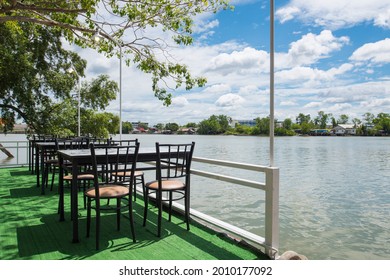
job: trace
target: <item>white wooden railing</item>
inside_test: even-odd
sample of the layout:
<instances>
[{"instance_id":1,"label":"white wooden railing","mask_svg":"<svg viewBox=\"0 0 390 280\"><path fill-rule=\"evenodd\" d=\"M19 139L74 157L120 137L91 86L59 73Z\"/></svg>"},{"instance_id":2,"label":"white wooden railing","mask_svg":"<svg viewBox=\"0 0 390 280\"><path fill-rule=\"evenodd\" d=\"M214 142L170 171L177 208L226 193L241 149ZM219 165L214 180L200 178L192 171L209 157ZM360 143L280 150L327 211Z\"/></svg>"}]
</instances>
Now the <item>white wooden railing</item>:
<instances>
[{"instance_id":1,"label":"white wooden railing","mask_svg":"<svg viewBox=\"0 0 390 280\"><path fill-rule=\"evenodd\" d=\"M29 141L0 141L1 146L0 147L0 167L24 166L28 166L30 157L29 152L30 152L29 147ZM12 156L8 155L12 153Z\"/></svg>"},{"instance_id":2,"label":"white wooden railing","mask_svg":"<svg viewBox=\"0 0 390 280\"><path fill-rule=\"evenodd\" d=\"M265 182L259 182L203 171L192 169L191 174L244 186L265 191L265 237L262 237L212 217L191 209L191 215L214 225L230 232L248 241L264 247L266 253L270 258L274 259L277 257L279 244L279 168L256 165L204 158L197 157L193 157L193 161L201 163L226 167L260 172L265 174Z\"/></svg>"}]
</instances>

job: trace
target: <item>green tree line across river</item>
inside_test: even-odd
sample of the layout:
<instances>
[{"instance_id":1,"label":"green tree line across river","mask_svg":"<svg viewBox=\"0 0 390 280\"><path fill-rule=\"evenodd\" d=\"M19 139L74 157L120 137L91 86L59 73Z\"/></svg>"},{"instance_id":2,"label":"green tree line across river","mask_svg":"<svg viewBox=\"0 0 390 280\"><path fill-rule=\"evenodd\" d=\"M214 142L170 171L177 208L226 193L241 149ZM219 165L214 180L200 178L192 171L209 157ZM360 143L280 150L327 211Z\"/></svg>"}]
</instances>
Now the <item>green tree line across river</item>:
<instances>
[{"instance_id":1,"label":"green tree line across river","mask_svg":"<svg viewBox=\"0 0 390 280\"><path fill-rule=\"evenodd\" d=\"M377 135L390 135L390 114L386 113L380 113L376 115L368 112L363 115L361 119L357 118L350 119L349 115L343 114L337 119L331 114L324 113L323 111L319 111L317 116L313 117L309 114L299 113L293 121L290 117L282 121L275 120L275 135L282 136L292 136L298 133L305 135L311 134L312 130L320 129L330 131L339 125L346 124L352 124L356 130L356 135L372 136ZM213 115L197 123L191 122L181 128L194 128L197 134L210 135L228 134L249 135L269 135L270 127L270 118L268 117L254 119L254 126L242 125L238 123L232 126L233 121L231 117L224 115ZM153 127L161 131L171 131L174 133L179 133L183 132L178 124L174 123L165 124L160 123ZM124 129L123 133L129 133L132 129L131 123L128 122L123 125ZM146 124L139 123L145 129L149 128L144 125Z\"/></svg>"}]
</instances>

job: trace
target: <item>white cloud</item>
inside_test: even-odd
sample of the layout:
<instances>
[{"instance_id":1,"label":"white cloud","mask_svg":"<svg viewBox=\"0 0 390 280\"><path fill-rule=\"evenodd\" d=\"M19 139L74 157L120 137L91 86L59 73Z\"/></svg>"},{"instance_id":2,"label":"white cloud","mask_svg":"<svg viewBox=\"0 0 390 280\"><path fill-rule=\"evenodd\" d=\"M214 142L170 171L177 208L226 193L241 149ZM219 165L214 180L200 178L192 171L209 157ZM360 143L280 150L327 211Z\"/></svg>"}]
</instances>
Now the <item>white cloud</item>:
<instances>
[{"instance_id":1,"label":"white cloud","mask_svg":"<svg viewBox=\"0 0 390 280\"><path fill-rule=\"evenodd\" d=\"M218 93L218 94L222 93L226 93L231 92L231 86L228 84L215 84L206 88L203 92L206 93Z\"/></svg>"},{"instance_id":2,"label":"white cloud","mask_svg":"<svg viewBox=\"0 0 390 280\"><path fill-rule=\"evenodd\" d=\"M179 97L172 98L172 106L179 107L183 107L189 104L188 99L182 96L181 96Z\"/></svg>"},{"instance_id":3,"label":"white cloud","mask_svg":"<svg viewBox=\"0 0 390 280\"><path fill-rule=\"evenodd\" d=\"M298 103L292 100L287 100L285 101L281 101L279 105L282 106L294 106L298 105Z\"/></svg>"},{"instance_id":4,"label":"white cloud","mask_svg":"<svg viewBox=\"0 0 390 280\"><path fill-rule=\"evenodd\" d=\"M226 94L222 96L215 102L216 106L223 107L229 107L236 106L241 104L246 100L239 95L229 93L231 94Z\"/></svg>"},{"instance_id":5,"label":"white cloud","mask_svg":"<svg viewBox=\"0 0 390 280\"><path fill-rule=\"evenodd\" d=\"M390 108L390 98L384 98L382 99L374 99L366 101L361 102L361 104L363 107L374 108L379 107L384 108L386 106L388 108Z\"/></svg>"},{"instance_id":6,"label":"white cloud","mask_svg":"<svg viewBox=\"0 0 390 280\"><path fill-rule=\"evenodd\" d=\"M326 110L331 113L333 113L335 112L339 114L343 114L344 113L349 111L347 110L353 107L351 104L347 103L339 103L327 108Z\"/></svg>"},{"instance_id":7,"label":"white cloud","mask_svg":"<svg viewBox=\"0 0 390 280\"><path fill-rule=\"evenodd\" d=\"M299 40L291 43L288 53L284 54L279 54L277 58L281 60L278 64L279 67L289 67L309 65L316 63L319 60L328 56L332 52L340 50L342 46L348 43L349 39L344 36L338 38L334 36L330 30L324 30L318 35L311 33L305 35Z\"/></svg>"},{"instance_id":8,"label":"white cloud","mask_svg":"<svg viewBox=\"0 0 390 280\"><path fill-rule=\"evenodd\" d=\"M379 13L377 17L374 20L375 25L387 28L390 28L390 8L386 9Z\"/></svg>"},{"instance_id":9,"label":"white cloud","mask_svg":"<svg viewBox=\"0 0 390 280\"><path fill-rule=\"evenodd\" d=\"M238 92L241 96L249 96L261 93L258 87L259 86L253 85L246 85L242 87L241 87Z\"/></svg>"},{"instance_id":10,"label":"white cloud","mask_svg":"<svg viewBox=\"0 0 390 280\"><path fill-rule=\"evenodd\" d=\"M296 18L310 24L314 24L332 29L337 29L354 25L365 22L374 22L375 25L385 28L390 28L390 2L387 0L361 0L357 1L345 0L309 1L305 0L291 0L288 4L280 8L276 12L277 17L282 23Z\"/></svg>"},{"instance_id":11,"label":"white cloud","mask_svg":"<svg viewBox=\"0 0 390 280\"><path fill-rule=\"evenodd\" d=\"M365 62L371 62L375 64L390 63L390 38L386 38L386 39L373 43L368 43L364 45L356 50L354 52L350 57L350 60L358 62L364 61Z\"/></svg>"},{"instance_id":12,"label":"white cloud","mask_svg":"<svg viewBox=\"0 0 390 280\"><path fill-rule=\"evenodd\" d=\"M210 21L201 21L196 24L193 31L194 33L198 33L207 32L219 26L219 21L217 20L214 20Z\"/></svg>"},{"instance_id":13,"label":"white cloud","mask_svg":"<svg viewBox=\"0 0 390 280\"><path fill-rule=\"evenodd\" d=\"M232 73L247 74L254 71L258 72L260 71L264 71L269 68L267 61L269 60L267 52L249 47L247 47L240 51L234 51L231 53L221 53L215 57L211 59L211 60L207 68L209 71L218 72L223 75L227 75Z\"/></svg>"},{"instance_id":14,"label":"white cloud","mask_svg":"<svg viewBox=\"0 0 390 280\"><path fill-rule=\"evenodd\" d=\"M307 86L312 87L316 85L320 85L326 83L332 82L340 75L344 74L353 68L352 64L344 64L337 68L333 68L326 70L322 70L314 68L306 67L295 67L291 69L285 70L280 71L275 73L275 77L278 81L278 83L285 84L295 85L301 87Z\"/></svg>"},{"instance_id":15,"label":"white cloud","mask_svg":"<svg viewBox=\"0 0 390 280\"><path fill-rule=\"evenodd\" d=\"M303 107L306 108L313 108L320 107L322 104L322 102L311 102L307 104Z\"/></svg>"},{"instance_id":16,"label":"white cloud","mask_svg":"<svg viewBox=\"0 0 390 280\"><path fill-rule=\"evenodd\" d=\"M296 6L286 6L276 11L276 15L282 23L293 19L293 18L301 13L301 10Z\"/></svg>"}]
</instances>

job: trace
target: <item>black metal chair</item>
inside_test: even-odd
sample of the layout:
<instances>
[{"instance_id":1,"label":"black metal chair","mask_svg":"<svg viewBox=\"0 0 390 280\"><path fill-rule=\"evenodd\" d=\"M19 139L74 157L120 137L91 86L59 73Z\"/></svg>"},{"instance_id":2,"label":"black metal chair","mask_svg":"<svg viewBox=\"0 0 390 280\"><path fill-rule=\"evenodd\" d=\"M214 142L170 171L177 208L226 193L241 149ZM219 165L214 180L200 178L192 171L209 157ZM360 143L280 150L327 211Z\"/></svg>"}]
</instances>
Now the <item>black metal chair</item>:
<instances>
[{"instance_id":1,"label":"black metal chair","mask_svg":"<svg viewBox=\"0 0 390 280\"><path fill-rule=\"evenodd\" d=\"M43 176L43 183L47 189L49 181L49 173L51 173L51 184L50 191L54 190L53 189L55 179L55 175L59 168L59 161L57 156L57 152L59 148L59 146L58 141L62 139L54 138L46 138L45 142L53 142L54 144L52 149L49 149L45 150L43 167L44 165Z\"/></svg>"},{"instance_id":2,"label":"black metal chair","mask_svg":"<svg viewBox=\"0 0 390 280\"><path fill-rule=\"evenodd\" d=\"M137 185L141 185L143 192L144 192L145 185L144 172L137 169L134 173L134 186L133 193L134 201L136 201L137 193ZM110 140L110 145L112 145L117 146L115 145L123 146L134 145L137 143L139 143L137 139L132 140ZM117 176L120 181L125 180L131 176L131 172L127 171L129 172L123 172L113 173L110 175L114 176Z\"/></svg>"},{"instance_id":3,"label":"black metal chair","mask_svg":"<svg viewBox=\"0 0 390 280\"><path fill-rule=\"evenodd\" d=\"M80 166L79 175L78 173L77 180L79 185L79 189L82 189L84 193L88 186L89 188L92 181L93 182L94 178L93 174L92 174L90 165L86 165L84 166ZM79 137L77 138L67 139L62 141L62 148L60 149L85 149L89 148L88 143L89 142L88 138L84 137ZM72 174L68 174L64 175L63 180L69 184L72 182L73 176ZM86 208L86 198L84 194L84 208ZM58 147L57 145L57 149L59 149Z\"/></svg>"},{"instance_id":4,"label":"black metal chair","mask_svg":"<svg viewBox=\"0 0 390 280\"><path fill-rule=\"evenodd\" d=\"M187 144L159 144L157 141L156 146L157 159L156 164L156 180L149 182L145 184L145 191L144 198L145 204L143 226L146 226L148 207L148 201L150 196L154 193L156 202L158 208L157 235L159 238L161 235L161 225L162 219L163 201L168 201L169 211L169 221L171 221L172 207L172 202L178 200L184 199L185 219L188 231L190 229L189 222L190 198L190 170L195 143ZM163 193L168 194L168 197L163 197Z\"/></svg>"},{"instance_id":5,"label":"black metal chair","mask_svg":"<svg viewBox=\"0 0 390 280\"><path fill-rule=\"evenodd\" d=\"M44 163L43 182L46 188L48 187L49 175L51 171L51 185L50 189L52 192L53 188L55 179L55 175L59 168L59 161L57 156L57 152L59 149L59 143L61 143L61 149L77 149L88 148L88 146L85 138L70 139L64 138L63 139L59 138L53 138L46 138L45 142L53 142L54 144L52 149L46 149L44 156ZM72 180L71 175L64 177L64 180Z\"/></svg>"},{"instance_id":6,"label":"black metal chair","mask_svg":"<svg viewBox=\"0 0 390 280\"><path fill-rule=\"evenodd\" d=\"M49 179L49 173L51 173L51 186L50 190L52 191L54 183L55 177L56 172L59 166L59 161L57 157L57 153L58 147L57 139L54 139L56 140L50 142L54 142L54 144L53 149L45 151L44 157L43 168L44 168L43 173L43 183L46 188L48 187Z\"/></svg>"},{"instance_id":7,"label":"black metal chair","mask_svg":"<svg viewBox=\"0 0 390 280\"><path fill-rule=\"evenodd\" d=\"M120 217L122 208L128 208L133 242L136 242L134 226L132 203L132 191L134 178L132 174L128 181L123 180L119 182L117 177L109 176L113 172L126 172L130 171L134 175L139 149L139 143L129 146L96 146L92 143L90 147L92 159L92 170L94 177L94 187L86 190L85 195L87 198L87 238L90 234L91 218L91 210L94 209L96 213L96 249L99 250L100 228L100 221L101 211L109 210L117 212L117 229L120 230ZM108 200L115 199L117 205L103 204L101 200ZM110 181L110 177L115 180Z\"/></svg>"}]
</instances>

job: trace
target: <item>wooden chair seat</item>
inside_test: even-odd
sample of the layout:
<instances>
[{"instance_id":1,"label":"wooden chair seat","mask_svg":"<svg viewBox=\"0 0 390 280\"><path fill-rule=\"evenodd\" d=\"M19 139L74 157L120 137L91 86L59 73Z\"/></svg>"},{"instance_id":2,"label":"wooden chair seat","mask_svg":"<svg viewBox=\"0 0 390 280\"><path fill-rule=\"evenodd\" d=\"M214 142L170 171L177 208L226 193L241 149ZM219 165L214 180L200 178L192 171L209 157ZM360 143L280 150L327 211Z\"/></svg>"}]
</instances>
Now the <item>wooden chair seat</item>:
<instances>
[{"instance_id":1,"label":"wooden chair seat","mask_svg":"<svg viewBox=\"0 0 390 280\"><path fill-rule=\"evenodd\" d=\"M161 183L162 183L161 190L163 191L167 191L180 190L185 188L186 186L184 182L176 180L162 180ZM157 181L153 181L146 184L146 187L153 190L158 190L159 188L159 182Z\"/></svg>"},{"instance_id":2,"label":"wooden chair seat","mask_svg":"<svg viewBox=\"0 0 390 280\"><path fill-rule=\"evenodd\" d=\"M94 179L94 175L92 174L80 174L77 176L77 180L92 180ZM69 181L73 179L73 175L71 174L67 175L62 178L67 181Z\"/></svg>"},{"instance_id":3,"label":"wooden chair seat","mask_svg":"<svg viewBox=\"0 0 390 280\"><path fill-rule=\"evenodd\" d=\"M59 164L59 160L57 159L49 159L45 161L45 164L57 164L58 165Z\"/></svg>"},{"instance_id":4,"label":"wooden chair seat","mask_svg":"<svg viewBox=\"0 0 390 280\"><path fill-rule=\"evenodd\" d=\"M131 175L131 171L126 171L128 172L116 172L110 173L114 176L123 177L130 177ZM140 176L144 176L144 172L140 171L135 171L134 173L134 177Z\"/></svg>"},{"instance_id":5,"label":"wooden chair seat","mask_svg":"<svg viewBox=\"0 0 390 280\"><path fill-rule=\"evenodd\" d=\"M99 194L100 198L104 199L105 198L115 198L122 197L128 195L129 195L129 188L125 186L117 185L103 185L99 187ZM96 198L96 192L95 188L91 188L87 190L86 189L85 195L90 198Z\"/></svg>"}]
</instances>

